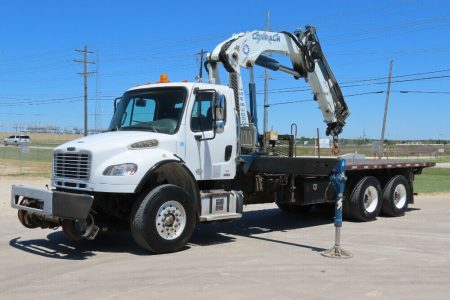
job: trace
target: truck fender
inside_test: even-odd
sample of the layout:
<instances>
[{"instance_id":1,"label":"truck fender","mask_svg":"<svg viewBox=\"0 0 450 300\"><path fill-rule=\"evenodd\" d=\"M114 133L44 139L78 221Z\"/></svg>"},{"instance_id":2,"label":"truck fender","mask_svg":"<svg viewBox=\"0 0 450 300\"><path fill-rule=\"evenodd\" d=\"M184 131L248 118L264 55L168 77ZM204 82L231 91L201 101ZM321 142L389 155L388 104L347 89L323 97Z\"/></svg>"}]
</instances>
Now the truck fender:
<instances>
[{"instance_id":1,"label":"truck fender","mask_svg":"<svg viewBox=\"0 0 450 300\"><path fill-rule=\"evenodd\" d=\"M190 195L196 204L197 212L201 210L201 202L199 189L195 178L191 172L182 161L171 159L173 160L168 160L160 161L149 169L138 184L134 192L138 194L147 189L152 189L160 184L174 184L184 189L186 193Z\"/></svg>"}]
</instances>

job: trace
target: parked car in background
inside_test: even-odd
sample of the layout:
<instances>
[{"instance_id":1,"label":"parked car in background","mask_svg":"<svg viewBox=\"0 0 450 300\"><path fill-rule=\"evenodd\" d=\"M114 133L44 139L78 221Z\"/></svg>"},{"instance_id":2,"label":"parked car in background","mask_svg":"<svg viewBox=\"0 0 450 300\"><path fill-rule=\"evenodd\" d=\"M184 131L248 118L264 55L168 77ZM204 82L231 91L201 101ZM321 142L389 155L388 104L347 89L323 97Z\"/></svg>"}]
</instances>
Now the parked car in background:
<instances>
[{"instance_id":1,"label":"parked car in background","mask_svg":"<svg viewBox=\"0 0 450 300\"><path fill-rule=\"evenodd\" d=\"M3 142L5 146L12 145L17 145L15 146L27 144L31 143L31 138L27 135L12 135L4 139L4 142Z\"/></svg>"}]
</instances>

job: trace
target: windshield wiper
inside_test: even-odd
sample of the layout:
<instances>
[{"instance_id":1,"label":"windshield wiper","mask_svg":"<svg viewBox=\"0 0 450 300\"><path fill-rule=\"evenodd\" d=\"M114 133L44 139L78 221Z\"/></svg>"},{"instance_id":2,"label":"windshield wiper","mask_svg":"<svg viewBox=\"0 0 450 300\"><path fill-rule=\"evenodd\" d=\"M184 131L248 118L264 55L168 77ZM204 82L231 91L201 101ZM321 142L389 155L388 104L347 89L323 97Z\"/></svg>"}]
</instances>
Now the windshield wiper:
<instances>
[{"instance_id":1,"label":"windshield wiper","mask_svg":"<svg viewBox=\"0 0 450 300\"><path fill-rule=\"evenodd\" d=\"M151 127L149 128L154 129L152 130L156 133L158 133L158 131L154 125L150 125Z\"/></svg>"},{"instance_id":2,"label":"windshield wiper","mask_svg":"<svg viewBox=\"0 0 450 300\"><path fill-rule=\"evenodd\" d=\"M120 130L127 131L131 131L135 130L142 131L151 131L157 133L158 133L158 130L152 125L150 126L131 126L121 127Z\"/></svg>"}]
</instances>

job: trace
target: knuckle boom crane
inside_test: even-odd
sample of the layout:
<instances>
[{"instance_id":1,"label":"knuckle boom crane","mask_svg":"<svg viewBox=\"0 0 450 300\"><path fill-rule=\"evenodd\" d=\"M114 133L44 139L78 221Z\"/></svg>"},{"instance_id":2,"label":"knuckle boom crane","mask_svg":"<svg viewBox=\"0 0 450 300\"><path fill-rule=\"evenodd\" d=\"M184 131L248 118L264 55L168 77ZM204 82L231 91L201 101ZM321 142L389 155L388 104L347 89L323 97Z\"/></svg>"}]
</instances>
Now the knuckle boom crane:
<instances>
[{"instance_id":1,"label":"knuckle boom crane","mask_svg":"<svg viewBox=\"0 0 450 300\"><path fill-rule=\"evenodd\" d=\"M249 125L241 74L241 68L252 68L256 65L275 71L281 71L293 75L294 79L304 78L309 85L322 112L324 120L327 125L326 135L332 135L336 142L338 135L342 132L346 119L350 113L339 86L332 72L322 51L316 32L315 27L308 26L303 30L296 30L293 34L288 32L275 32L255 31L236 34L218 45L208 56L205 64L207 69L210 83L220 84L218 64L222 64L228 73L230 85L235 94L235 103L241 127L245 127ZM266 55L266 53L275 53L287 55L292 63L291 67L283 66L276 60Z\"/></svg>"}]
</instances>

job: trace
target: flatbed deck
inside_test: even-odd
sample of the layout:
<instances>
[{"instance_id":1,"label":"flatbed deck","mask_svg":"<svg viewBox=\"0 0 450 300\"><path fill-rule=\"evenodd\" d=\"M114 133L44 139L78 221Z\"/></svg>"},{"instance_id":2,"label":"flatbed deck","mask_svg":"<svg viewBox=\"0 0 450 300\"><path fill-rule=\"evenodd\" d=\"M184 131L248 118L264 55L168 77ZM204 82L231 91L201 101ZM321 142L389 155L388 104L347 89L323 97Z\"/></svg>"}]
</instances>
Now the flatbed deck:
<instances>
[{"instance_id":1,"label":"flatbed deck","mask_svg":"<svg viewBox=\"0 0 450 300\"><path fill-rule=\"evenodd\" d=\"M346 171L355 170L382 169L387 169L410 168L417 168L432 167L436 165L434 162L428 162L409 160L405 160L387 159L389 160L381 159L346 159Z\"/></svg>"},{"instance_id":2,"label":"flatbed deck","mask_svg":"<svg viewBox=\"0 0 450 300\"><path fill-rule=\"evenodd\" d=\"M328 176L335 166L337 162L337 157L324 157L320 158L314 157L284 157L261 155L242 155L246 162L245 172L249 171L253 173L280 174L291 174L309 176ZM413 169L414 173L418 170L423 168L436 166L435 162L420 161L416 160L394 159L370 159L346 158L346 171L373 170L402 169Z\"/></svg>"}]
</instances>

